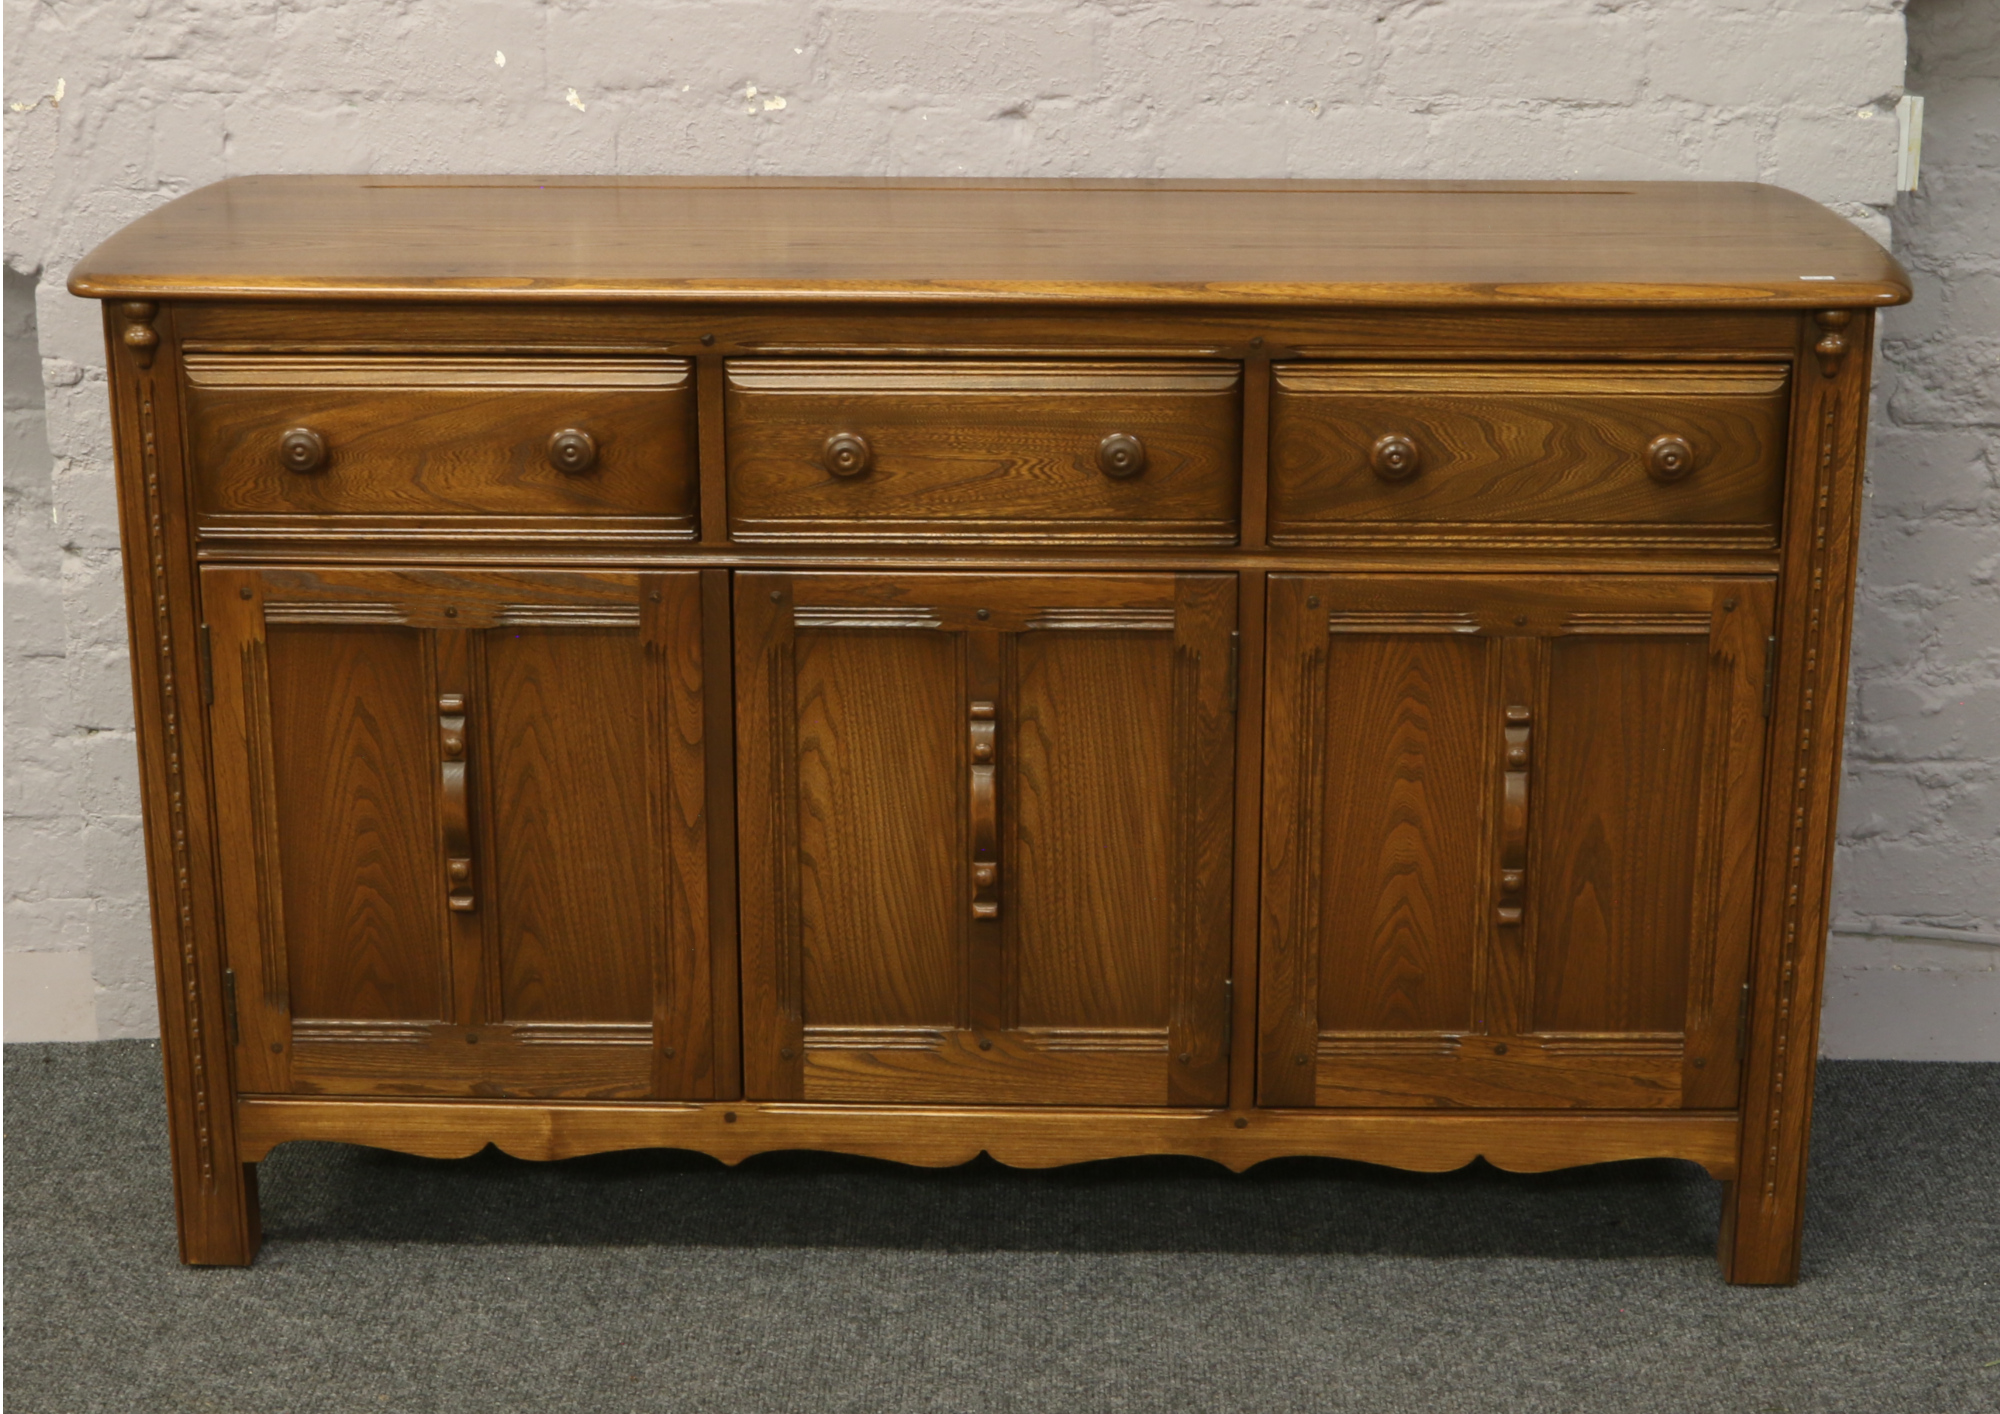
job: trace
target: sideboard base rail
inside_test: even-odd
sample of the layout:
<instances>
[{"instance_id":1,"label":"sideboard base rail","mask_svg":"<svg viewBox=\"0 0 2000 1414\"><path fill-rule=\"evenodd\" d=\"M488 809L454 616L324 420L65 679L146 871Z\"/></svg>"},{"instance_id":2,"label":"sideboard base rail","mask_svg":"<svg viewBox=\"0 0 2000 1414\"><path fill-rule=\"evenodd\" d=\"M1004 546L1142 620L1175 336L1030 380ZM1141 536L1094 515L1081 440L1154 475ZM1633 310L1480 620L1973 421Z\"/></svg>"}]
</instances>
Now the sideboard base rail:
<instances>
[{"instance_id":1,"label":"sideboard base rail","mask_svg":"<svg viewBox=\"0 0 2000 1414\"><path fill-rule=\"evenodd\" d=\"M701 1151L732 1165L758 1153L791 1149L827 1150L930 1167L960 1165L984 1153L1011 1167L1038 1168L1149 1153L1207 1158L1239 1172L1268 1159L1290 1156L1334 1157L1427 1172L1449 1171L1481 1158L1506 1171L1535 1172L1634 1158L1678 1158L1700 1163L1713 1178L1735 1178L1740 1124L1731 1112L1557 1112L1407 1113L1272 1109L1137 1109L1081 1107L879 1106L742 1102L563 1102L348 1099L244 1096L237 1105L239 1156L253 1163L292 1139L349 1142L436 1158L466 1157L490 1144L517 1158L546 1161L641 1147Z\"/></svg>"}]
</instances>

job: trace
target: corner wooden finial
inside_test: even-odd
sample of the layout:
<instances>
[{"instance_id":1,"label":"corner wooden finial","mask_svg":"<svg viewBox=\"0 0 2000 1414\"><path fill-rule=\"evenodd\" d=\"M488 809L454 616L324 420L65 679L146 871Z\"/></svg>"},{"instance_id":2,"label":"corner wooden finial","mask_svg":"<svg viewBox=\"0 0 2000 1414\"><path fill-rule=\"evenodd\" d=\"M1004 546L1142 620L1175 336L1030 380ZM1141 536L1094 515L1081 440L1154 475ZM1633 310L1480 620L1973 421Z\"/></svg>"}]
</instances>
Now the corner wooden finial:
<instances>
[{"instance_id":1,"label":"corner wooden finial","mask_svg":"<svg viewBox=\"0 0 2000 1414\"><path fill-rule=\"evenodd\" d=\"M126 322L122 340L132 352L139 369L150 369L160 336L150 325L158 313L158 304L148 301L129 301L122 304L120 311Z\"/></svg>"},{"instance_id":2,"label":"corner wooden finial","mask_svg":"<svg viewBox=\"0 0 2000 1414\"><path fill-rule=\"evenodd\" d=\"M1823 375L1828 378L1836 376L1850 345L1844 332L1852 319L1851 310L1827 310L1814 313L1815 322L1825 331L1814 347Z\"/></svg>"}]
</instances>

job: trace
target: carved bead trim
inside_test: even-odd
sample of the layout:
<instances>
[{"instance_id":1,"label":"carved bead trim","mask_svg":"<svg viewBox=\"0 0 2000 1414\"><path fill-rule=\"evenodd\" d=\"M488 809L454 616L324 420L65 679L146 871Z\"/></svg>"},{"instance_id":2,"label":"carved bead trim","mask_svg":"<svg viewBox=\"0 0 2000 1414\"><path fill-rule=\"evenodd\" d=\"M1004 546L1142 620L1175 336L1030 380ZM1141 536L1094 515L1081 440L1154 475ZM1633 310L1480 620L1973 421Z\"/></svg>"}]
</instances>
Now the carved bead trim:
<instances>
[{"instance_id":1,"label":"carved bead trim","mask_svg":"<svg viewBox=\"0 0 2000 1414\"><path fill-rule=\"evenodd\" d=\"M1815 345L1815 353L1818 358L1823 376L1831 379L1836 375L1849 348L1849 342L1844 332L1852 320L1852 312L1845 310L1818 311L1813 317L1824 332Z\"/></svg>"},{"instance_id":2,"label":"carved bead trim","mask_svg":"<svg viewBox=\"0 0 2000 1414\"><path fill-rule=\"evenodd\" d=\"M158 304L148 301L127 301L120 306L120 312L126 322L122 337L136 364L142 370L150 369L159 341L159 334L150 326L158 313Z\"/></svg>"},{"instance_id":3,"label":"carved bead trim","mask_svg":"<svg viewBox=\"0 0 2000 1414\"><path fill-rule=\"evenodd\" d=\"M1772 1030L1774 1050L1768 1095L1764 1195L1771 1198L1776 1192L1783 1096L1788 1073L1791 1016L1794 1010L1799 950L1804 856L1817 697L1817 677L1826 608L1827 568L1826 560L1838 402L1829 396L1822 407L1813 521L1813 539L1808 565L1808 605L1800 671L1799 727L1795 756L1789 846L1785 869L1785 895L1776 1018Z\"/></svg>"},{"instance_id":4,"label":"carved bead trim","mask_svg":"<svg viewBox=\"0 0 2000 1414\"><path fill-rule=\"evenodd\" d=\"M214 1190L215 1171L208 1070L202 1021L203 1014L189 857L177 681L171 626L171 612L152 378L139 379L140 416L156 651L159 669L175 900L188 1054L194 1099L197 1160L203 1189ZM158 335L148 328L149 341L142 345L127 329L126 342L146 366ZM124 306L129 316L139 302ZM144 304L148 319L156 307Z\"/></svg>"}]
</instances>

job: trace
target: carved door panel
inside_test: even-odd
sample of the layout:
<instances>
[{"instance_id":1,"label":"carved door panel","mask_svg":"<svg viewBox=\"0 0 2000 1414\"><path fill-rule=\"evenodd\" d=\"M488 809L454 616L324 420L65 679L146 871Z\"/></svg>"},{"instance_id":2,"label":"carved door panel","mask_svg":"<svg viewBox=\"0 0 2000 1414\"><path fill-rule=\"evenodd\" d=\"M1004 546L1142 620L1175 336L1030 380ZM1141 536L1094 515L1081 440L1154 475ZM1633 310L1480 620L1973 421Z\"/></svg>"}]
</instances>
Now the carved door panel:
<instances>
[{"instance_id":1,"label":"carved door panel","mask_svg":"<svg viewBox=\"0 0 2000 1414\"><path fill-rule=\"evenodd\" d=\"M710 983L705 910L699 572L653 574L211 570L204 571L224 916L239 1087L246 1092L621 1096L710 1094Z\"/></svg>"},{"instance_id":2,"label":"carved door panel","mask_svg":"<svg viewBox=\"0 0 2000 1414\"><path fill-rule=\"evenodd\" d=\"M1226 1100L1235 582L1231 575L738 574L736 604L745 1094L839 1101L1214 1105Z\"/></svg>"},{"instance_id":3,"label":"carved door panel","mask_svg":"<svg viewBox=\"0 0 2000 1414\"><path fill-rule=\"evenodd\" d=\"M1773 588L1768 580L1360 578L1276 574L1270 579L1260 1005L1259 1098L1269 1105L1725 1108L1736 1104L1739 1024L1752 923L1753 875Z\"/></svg>"}]
</instances>

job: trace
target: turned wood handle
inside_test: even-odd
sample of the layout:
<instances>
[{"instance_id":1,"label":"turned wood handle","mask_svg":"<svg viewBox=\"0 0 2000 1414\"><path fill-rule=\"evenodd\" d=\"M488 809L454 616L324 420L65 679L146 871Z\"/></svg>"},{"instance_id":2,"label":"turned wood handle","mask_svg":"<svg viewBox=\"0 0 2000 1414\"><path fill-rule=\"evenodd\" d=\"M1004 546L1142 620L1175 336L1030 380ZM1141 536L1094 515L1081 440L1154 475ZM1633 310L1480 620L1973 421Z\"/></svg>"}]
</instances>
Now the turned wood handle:
<instances>
[{"instance_id":1,"label":"turned wood handle","mask_svg":"<svg viewBox=\"0 0 2000 1414\"><path fill-rule=\"evenodd\" d=\"M1649 475L1657 481L1668 483L1681 480L1695 470L1695 454L1686 439L1676 435L1663 435L1652 439L1646 450L1646 467Z\"/></svg>"},{"instance_id":2,"label":"turned wood handle","mask_svg":"<svg viewBox=\"0 0 2000 1414\"><path fill-rule=\"evenodd\" d=\"M1505 767L1501 822L1501 838L1497 920L1503 926L1519 926L1523 919L1527 857L1531 712L1527 706L1511 705L1505 709Z\"/></svg>"},{"instance_id":3,"label":"turned wood handle","mask_svg":"<svg viewBox=\"0 0 2000 1414\"><path fill-rule=\"evenodd\" d=\"M975 701L970 704L970 744L971 768L970 817L972 851L973 917L978 920L996 919L999 915L998 815L996 785L997 751L996 705L989 701Z\"/></svg>"},{"instance_id":4,"label":"turned wood handle","mask_svg":"<svg viewBox=\"0 0 2000 1414\"><path fill-rule=\"evenodd\" d=\"M838 477L855 477L866 473L872 466L872 450L866 438L855 432L838 432L827 438L822 448L821 459L826 470Z\"/></svg>"},{"instance_id":5,"label":"turned wood handle","mask_svg":"<svg viewBox=\"0 0 2000 1414\"><path fill-rule=\"evenodd\" d=\"M472 890L472 857L467 779L467 724L465 698L451 693L438 698L440 734L443 825L446 860L447 906L453 911L471 911L476 904Z\"/></svg>"},{"instance_id":6,"label":"turned wood handle","mask_svg":"<svg viewBox=\"0 0 2000 1414\"><path fill-rule=\"evenodd\" d=\"M1405 481L1415 476L1421 468L1421 453L1416 443L1407 435L1392 433L1379 437L1372 446L1370 453L1370 463L1377 475L1384 480L1394 482Z\"/></svg>"},{"instance_id":7,"label":"turned wood handle","mask_svg":"<svg viewBox=\"0 0 2000 1414\"><path fill-rule=\"evenodd\" d=\"M314 472L324 468L327 458L327 446L324 438L319 432L307 427L295 427L285 431L281 436L278 455L284 467L293 472L303 474Z\"/></svg>"},{"instance_id":8,"label":"turned wood handle","mask_svg":"<svg viewBox=\"0 0 2000 1414\"><path fill-rule=\"evenodd\" d=\"M1144 471L1147 463L1147 454L1143 441L1136 435L1120 432L1114 432L1104 437L1098 446L1097 461L1100 471L1105 475L1114 479L1127 479Z\"/></svg>"},{"instance_id":9,"label":"turned wood handle","mask_svg":"<svg viewBox=\"0 0 2000 1414\"><path fill-rule=\"evenodd\" d=\"M549 461L557 471L567 475L580 475L592 469L596 465L598 450L594 439L588 432L575 428L566 428L553 433L546 448Z\"/></svg>"}]
</instances>

